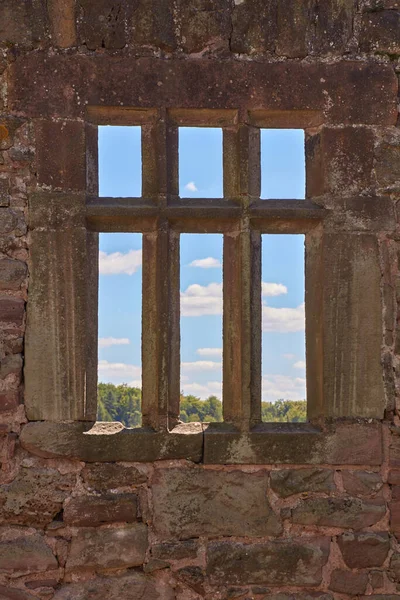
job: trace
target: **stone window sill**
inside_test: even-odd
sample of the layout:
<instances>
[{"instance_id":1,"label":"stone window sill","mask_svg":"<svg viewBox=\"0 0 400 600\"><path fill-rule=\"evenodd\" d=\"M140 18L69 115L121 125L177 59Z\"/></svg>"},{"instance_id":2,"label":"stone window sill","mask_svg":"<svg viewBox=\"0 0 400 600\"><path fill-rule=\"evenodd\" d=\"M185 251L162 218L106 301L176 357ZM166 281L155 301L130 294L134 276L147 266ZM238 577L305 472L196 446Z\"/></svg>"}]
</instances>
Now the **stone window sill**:
<instances>
[{"instance_id":1,"label":"stone window sill","mask_svg":"<svg viewBox=\"0 0 400 600\"><path fill-rule=\"evenodd\" d=\"M21 445L34 454L48 458L62 457L91 462L112 462L116 461L147 462L162 460L185 459L196 463L215 464L323 464L381 465L382 461L382 425L377 421L362 419L341 419L327 422L320 427L309 424L283 423L279 424L261 423L248 432L240 432L228 424L222 423L203 424L199 423L180 424L169 432L156 432L146 428L126 429L119 423L52 422L48 421L29 422L21 432Z\"/></svg>"}]
</instances>

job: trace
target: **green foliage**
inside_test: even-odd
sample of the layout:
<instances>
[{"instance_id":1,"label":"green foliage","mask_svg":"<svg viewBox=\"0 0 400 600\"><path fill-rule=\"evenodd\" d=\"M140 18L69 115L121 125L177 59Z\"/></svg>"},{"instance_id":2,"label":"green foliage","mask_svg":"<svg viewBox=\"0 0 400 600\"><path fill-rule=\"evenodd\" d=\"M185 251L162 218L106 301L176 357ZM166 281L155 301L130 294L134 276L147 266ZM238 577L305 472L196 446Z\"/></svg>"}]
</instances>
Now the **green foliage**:
<instances>
[{"instance_id":1,"label":"green foliage","mask_svg":"<svg viewBox=\"0 0 400 600\"><path fill-rule=\"evenodd\" d=\"M123 423L125 427L139 427L141 423L141 389L130 387L124 384L118 386L108 383L98 383L98 406L97 421L117 421ZM222 403L216 396L210 396L206 401L192 395L181 395L180 402L181 412L180 417L182 422L222 422ZM270 402L262 402L262 421L267 422L306 422L306 401L279 400L274 403Z\"/></svg>"},{"instance_id":2,"label":"green foliage","mask_svg":"<svg viewBox=\"0 0 400 600\"><path fill-rule=\"evenodd\" d=\"M262 422L307 422L306 400L296 401L279 399L275 402L262 402Z\"/></svg>"}]
</instances>

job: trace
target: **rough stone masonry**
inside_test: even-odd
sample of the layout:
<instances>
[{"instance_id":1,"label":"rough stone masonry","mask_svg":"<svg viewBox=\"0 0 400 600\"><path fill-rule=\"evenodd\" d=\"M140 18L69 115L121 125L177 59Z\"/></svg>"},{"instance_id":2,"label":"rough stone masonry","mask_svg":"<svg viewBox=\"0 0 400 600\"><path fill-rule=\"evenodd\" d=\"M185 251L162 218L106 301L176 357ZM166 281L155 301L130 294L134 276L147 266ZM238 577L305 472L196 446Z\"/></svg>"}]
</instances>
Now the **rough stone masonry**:
<instances>
[{"instance_id":1,"label":"rough stone masonry","mask_svg":"<svg viewBox=\"0 0 400 600\"><path fill-rule=\"evenodd\" d=\"M400 197L400 144L398 78L400 71L400 2L388 0L0 0L0 16L0 598L10 600L140 600L265 600L400 599L400 421L399 417L400 331L400 230L398 204ZM39 237L60 261L66 251L59 231L66 227L61 196L75 197L85 192L85 127L87 106L158 107L160 93L171 108L243 108L271 111L271 123L290 127L296 109L307 119L307 199L328 211L322 269L310 280L326 287L325 300L342 293L344 299L334 324L324 332L330 338L353 335L345 359L324 351L326 392L336 399L333 408L318 416L320 428L333 427L339 436L298 450L288 434L279 448L265 446L269 461L249 460L238 445L222 452L211 450L218 459L206 461L201 449L186 459L130 462L129 456L83 453L61 431L56 452L45 449L53 443L44 427L42 451L29 441L23 391L31 386L32 373L23 371L26 314L33 277L39 277L31 247ZM362 330L357 337L358 304L351 302L354 286L363 293L377 289L370 306L369 338L376 340L381 361L371 367ZM350 305L354 331L348 332L339 317ZM349 396L353 416L333 419ZM366 394L353 392L355 377L368 383ZM343 282L338 293L329 282L339 268ZM348 251L351 258L343 266L329 258ZM50 217L60 230L50 239L46 228ZM219 90L215 106L209 106L209 89ZM48 336L49 345L64 333L52 328ZM62 404L69 400L55 390L55 398ZM50 285L43 274L42 294ZM344 376L330 379L333 368ZM31 212L34 202L40 202L40 211Z\"/></svg>"}]
</instances>

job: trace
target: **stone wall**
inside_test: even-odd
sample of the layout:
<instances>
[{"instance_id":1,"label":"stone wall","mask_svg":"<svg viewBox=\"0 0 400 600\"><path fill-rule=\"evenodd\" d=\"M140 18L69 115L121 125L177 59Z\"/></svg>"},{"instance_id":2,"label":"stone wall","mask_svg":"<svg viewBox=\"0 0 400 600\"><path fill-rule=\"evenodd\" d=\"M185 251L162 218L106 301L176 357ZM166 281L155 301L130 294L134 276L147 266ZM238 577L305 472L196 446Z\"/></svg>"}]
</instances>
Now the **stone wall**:
<instances>
[{"instance_id":1,"label":"stone wall","mask_svg":"<svg viewBox=\"0 0 400 600\"><path fill-rule=\"evenodd\" d=\"M399 296L400 238L397 203L400 199L400 132L397 113L400 64L400 3L394 0L2 0L0 4L0 491L0 597L9 600L103 600L192 600L201 599L326 600L367 596L378 600L400 598L400 409L398 391L400 339L397 305ZM30 209L38 192L57 199L60 192L83 193L86 183L83 169L85 106L91 104L154 105L158 87L167 86L171 103L208 108L208 91L222 71L235 77L234 83L222 85L218 109L248 102L255 108L272 108L284 127L294 106L305 112L319 103L324 120L309 123L307 145L307 198L330 212L326 220L334 261L324 258L326 301L331 293L328 272L359 272L365 265L380 293L378 324L372 319L373 335L382 330L381 370L372 377L368 361L360 366L357 357L366 355L362 333L351 347L343 366L344 388L334 396L338 407L351 395L356 418L335 425L347 431L342 444L327 437L323 450L297 447L300 438L285 437L286 459L259 464L207 465L202 452L193 460L161 460L154 463L111 461L88 454L88 462L68 457L68 447L61 435L59 457L20 442L20 434L27 426L23 390L32 383L23 377L25 321L32 259L29 248L41 225ZM337 266L350 234L360 240L352 263ZM270 84L258 95L245 83L249 72L265 74ZM366 401L363 394L354 395L355 372L377 390ZM167 74L174 71L187 85L177 89ZM333 327L331 335L346 335L346 329ZM136 74L135 86L128 86L130 69ZM63 224L62 209L51 217ZM359 314L352 306L355 332ZM366 423L363 416L382 414ZM326 364L336 364L333 351ZM63 245L53 249L62 257ZM54 402L66 402L61 393ZM364 264L365 256L376 258Z\"/></svg>"}]
</instances>

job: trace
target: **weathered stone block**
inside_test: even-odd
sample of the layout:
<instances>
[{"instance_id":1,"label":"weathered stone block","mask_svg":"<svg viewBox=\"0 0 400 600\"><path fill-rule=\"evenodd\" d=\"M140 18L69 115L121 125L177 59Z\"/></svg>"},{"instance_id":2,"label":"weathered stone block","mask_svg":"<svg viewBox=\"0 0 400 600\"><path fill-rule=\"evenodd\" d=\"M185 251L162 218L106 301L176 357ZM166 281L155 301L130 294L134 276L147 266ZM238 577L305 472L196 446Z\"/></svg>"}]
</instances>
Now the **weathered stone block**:
<instances>
[{"instance_id":1,"label":"weathered stone block","mask_svg":"<svg viewBox=\"0 0 400 600\"><path fill-rule=\"evenodd\" d=\"M239 471L230 472L210 471L195 468L181 469L158 469L155 473L153 481L154 525L160 535L178 538L193 537L203 535L232 535L253 536L276 535L280 533L282 528L266 497L267 487L267 473L261 472L252 474ZM203 494L207 494L207 503L203 499Z\"/></svg>"},{"instance_id":2,"label":"weathered stone block","mask_svg":"<svg viewBox=\"0 0 400 600\"><path fill-rule=\"evenodd\" d=\"M13 232L15 235L20 236L26 234L26 226L23 212L10 209L2 208L0 211L0 234L5 234Z\"/></svg>"},{"instance_id":3,"label":"weathered stone block","mask_svg":"<svg viewBox=\"0 0 400 600\"><path fill-rule=\"evenodd\" d=\"M333 600L333 596L331 594L322 592L305 592L303 593L283 593L269 594L263 597L263 600Z\"/></svg>"},{"instance_id":4,"label":"weathered stone block","mask_svg":"<svg viewBox=\"0 0 400 600\"><path fill-rule=\"evenodd\" d=\"M29 536L16 538L11 541L0 541L0 569L7 571L15 571L27 573L44 572L49 570L58 568L58 564L56 559L50 548L45 542L43 537L37 533Z\"/></svg>"},{"instance_id":5,"label":"weathered stone block","mask_svg":"<svg viewBox=\"0 0 400 600\"><path fill-rule=\"evenodd\" d=\"M145 46L154 46L166 51L176 50L177 42L172 4L163 0L139 0L133 5L132 26L132 36L131 40L134 45Z\"/></svg>"},{"instance_id":6,"label":"weathered stone block","mask_svg":"<svg viewBox=\"0 0 400 600\"><path fill-rule=\"evenodd\" d=\"M248 0L248 1L235 3L232 18L232 31L230 47L233 52L241 54L256 54L274 51L275 47L277 32L277 0ZM254 18L254 14L257 14L257 19Z\"/></svg>"},{"instance_id":7,"label":"weathered stone block","mask_svg":"<svg viewBox=\"0 0 400 600\"><path fill-rule=\"evenodd\" d=\"M228 0L192 0L190 3L185 0L181 0L180 5L181 31L182 46L187 53L195 53L208 48L214 49L224 48L228 49L228 39L230 34L231 22L230 16L231 4Z\"/></svg>"},{"instance_id":8,"label":"weathered stone block","mask_svg":"<svg viewBox=\"0 0 400 600\"><path fill-rule=\"evenodd\" d=\"M311 197L326 194L334 194L338 196L347 196L364 192L372 186L374 135L371 129L363 127L345 127L341 128L323 128L321 132L316 135L321 138L317 141L308 136L306 150L308 159L307 172L309 181L307 195Z\"/></svg>"},{"instance_id":9,"label":"weathered stone block","mask_svg":"<svg viewBox=\"0 0 400 600\"><path fill-rule=\"evenodd\" d=\"M387 129L375 148L375 170L377 181L379 186L385 187L396 190L400 188L400 131L397 127L391 129Z\"/></svg>"},{"instance_id":10,"label":"weathered stone block","mask_svg":"<svg viewBox=\"0 0 400 600\"><path fill-rule=\"evenodd\" d=\"M322 580L322 569L328 560L329 548L329 540L321 538L302 538L282 541L275 541L256 544L248 544L233 542L213 542L207 545L207 574L211 584L246 585L252 583L257 584L286 585L302 586L307 585L311 586L320 584Z\"/></svg>"},{"instance_id":11,"label":"weathered stone block","mask_svg":"<svg viewBox=\"0 0 400 600\"><path fill-rule=\"evenodd\" d=\"M24 120L16 117L6 116L4 117L0 117L0 150L9 150L13 145L15 141L15 136L19 129L23 124Z\"/></svg>"},{"instance_id":12,"label":"weathered stone block","mask_svg":"<svg viewBox=\"0 0 400 600\"><path fill-rule=\"evenodd\" d=\"M54 229L59 230L73 228L85 228L85 195L81 193L43 192L34 193L29 196L29 225L30 229Z\"/></svg>"},{"instance_id":13,"label":"weathered stone block","mask_svg":"<svg viewBox=\"0 0 400 600\"><path fill-rule=\"evenodd\" d=\"M88 465L83 469L82 474L83 479L88 488L100 492L107 492L112 489L129 486L133 486L147 482L147 476L136 468L136 467L113 463L96 463L98 464Z\"/></svg>"},{"instance_id":14,"label":"weathered stone block","mask_svg":"<svg viewBox=\"0 0 400 600\"><path fill-rule=\"evenodd\" d=\"M307 498L301 501L292 511L292 518L293 522L305 525L314 525L332 527L359 529L370 526L378 522L385 514L386 510L386 506L383 499L369 500L362 500L358 498L347 497L343 498Z\"/></svg>"},{"instance_id":15,"label":"weathered stone block","mask_svg":"<svg viewBox=\"0 0 400 600\"><path fill-rule=\"evenodd\" d=\"M27 265L21 261L9 258L3 258L0 262L0 290L19 290L24 281L27 274Z\"/></svg>"},{"instance_id":16,"label":"weathered stone block","mask_svg":"<svg viewBox=\"0 0 400 600\"><path fill-rule=\"evenodd\" d=\"M56 514L62 509L62 504L75 482L75 476L71 474L62 475L58 470L51 468L20 468L16 478L9 484L0 486L0 523L21 524L38 527L43 527L51 522Z\"/></svg>"},{"instance_id":17,"label":"weathered stone block","mask_svg":"<svg viewBox=\"0 0 400 600\"><path fill-rule=\"evenodd\" d=\"M88 49L93 50L104 48L114 50L123 48L127 42L126 30L130 19L132 3L127 0L98 0L94 3L93 0L78 0L78 9L79 13L78 24L78 36L81 43L86 45Z\"/></svg>"},{"instance_id":18,"label":"weathered stone block","mask_svg":"<svg viewBox=\"0 0 400 600\"><path fill-rule=\"evenodd\" d=\"M203 437L201 423L180 424L171 432L154 432L145 428L125 429L121 423L97 423L93 427L88 423L81 423L32 422L23 427L20 438L22 445L32 453L45 457L68 457L90 462L130 461L145 462L152 462L158 460L184 459L195 462L200 462L202 455Z\"/></svg>"},{"instance_id":19,"label":"weathered stone block","mask_svg":"<svg viewBox=\"0 0 400 600\"><path fill-rule=\"evenodd\" d=\"M20 395L18 391L13 390L5 393L0 393L0 412L7 412L16 409L20 403Z\"/></svg>"},{"instance_id":20,"label":"weathered stone block","mask_svg":"<svg viewBox=\"0 0 400 600\"><path fill-rule=\"evenodd\" d=\"M355 5L354 0L324 0L324 2L318 2L314 4L313 23L309 25L309 29L312 31L310 45L312 54L337 53L344 53L353 34L353 21L355 9Z\"/></svg>"},{"instance_id":21,"label":"weathered stone block","mask_svg":"<svg viewBox=\"0 0 400 600\"><path fill-rule=\"evenodd\" d=\"M106 496L85 496L72 498L64 505L64 519L65 523L77 526L89 526L93 527L109 522L123 522L130 523L138 520L138 497L134 494L111 494ZM111 486L114 483L110 482Z\"/></svg>"},{"instance_id":22,"label":"weathered stone block","mask_svg":"<svg viewBox=\"0 0 400 600\"><path fill-rule=\"evenodd\" d=\"M57 591L53 600L89 600L103 600L106 598L120 598L124 600L137 600L141 598L148 600L175 600L175 594L171 588L162 581L158 581L133 570L128 575L104 577L100 577L87 581L82 581L75 583L62 585Z\"/></svg>"},{"instance_id":23,"label":"weathered stone block","mask_svg":"<svg viewBox=\"0 0 400 600\"><path fill-rule=\"evenodd\" d=\"M343 556L343 558L347 566L352 569L357 569L375 567L380 567L387 557L390 547L390 540L387 533L375 533L370 532L366 533L346 533L338 537L338 544Z\"/></svg>"},{"instance_id":24,"label":"weathered stone block","mask_svg":"<svg viewBox=\"0 0 400 600\"><path fill-rule=\"evenodd\" d=\"M361 471L349 471L343 470L342 473L343 484L346 491L351 495L358 496L375 494L379 490L382 488L383 482L380 474L375 472Z\"/></svg>"},{"instance_id":25,"label":"weathered stone block","mask_svg":"<svg viewBox=\"0 0 400 600\"><path fill-rule=\"evenodd\" d=\"M20 589L12 588L8 585L6 586L0 585L0 596L1 600L33 600L38 597L33 595Z\"/></svg>"},{"instance_id":26,"label":"weathered stone block","mask_svg":"<svg viewBox=\"0 0 400 600\"><path fill-rule=\"evenodd\" d=\"M354 573L350 571L346 571L341 569L335 569L332 573L329 587L332 591L352 595L359 595L365 593L368 582L368 573Z\"/></svg>"},{"instance_id":27,"label":"weathered stone block","mask_svg":"<svg viewBox=\"0 0 400 600\"><path fill-rule=\"evenodd\" d=\"M10 192L9 181L6 179L0 179L0 207L8 207L10 203Z\"/></svg>"},{"instance_id":28,"label":"weathered stone block","mask_svg":"<svg viewBox=\"0 0 400 600\"><path fill-rule=\"evenodd\" d=\"M111 529L81 529L72 540L66 566L67 570L86 568L128 568L142 565L144 560L148 545L147 528L144 524L139 523Z\"/></svg>"},{"instance_id":29,"label":"weathered stone block","mask_svg":"<svg viewBox=\"0 0 400 600\"><path fill-rule=\"evenodd\" d=\"M351 61L329 64L290 62L267 63L263 62L233 61L228 69L225 60L213 60L212 69L209 60L170 61L154 58L137 58L102 55L101 60L91 55L79 56L53 55L37 52L18 59L10 67L10 82L8 96L9 108L25 115L42 118L58 116L84 117L85 105L114 105L117 97L120 106L201 108L259 110L310 110L323 111L326 124L368 124L395 125L397 118L397 78L392 67L388 65ZM52 84L44 97L42 90L47 84L48 72L52 72ZM359 98L368 95L368 102L359 103ZM261 12L259 18L254 21L256 28L263 18ZM135 81L135 85L126 85L126 81ZM70 87L69 81L74 81L74 89ZM35 79L29 76L35 71ZM247 1L238 7L247 6Z\"/></svg>"},{"instance_id":30,"label":"weathered stone block","mask_svg":"<svg viewBox=\"0 0 400 600\"><path fill-rule=\"evenodd\" d=\"M46 6L44 0L33 0L29 2L16 2L13 0L2 0L0 7L0 39L3 44L14 44L26 47L30 47L45 39L47 22L46 13Z\"/></svg>"},{"instance_id":31,"label":"weathered stone block","mask_svg":"<svg viewBox=\"0 0 400 600\"><path fill-rule=\"evenodd\" d=\"M360 46L362 51L367 52L378 52L390 54L400 54L400 10L385 10L381 11L364 13L362 20L362 27L360 37Z\"/></svg>"},{"instance_id":32,"label":"weathered stone block","mask_svg":"<svg viewBox=\"0 0 400 600\"><path fill-rule=\"evenodd\" d=\"M85 154L84 123L76 121L60 121L40 120L35 123L36 151L36 164L38 184L64 190L85 190L86 181L85 164Z\"/></svg>"},{"instance_id":33,"label":"weathered stone block","mask_svg":"<svg viewBox=\"0 0 400 600\"><path fill-rule=\"evenodd\" d=\"M87 344L88 326L91 322L88 282L94 265L89 265L87 246L87 231L77 227L60 231L31 231L31 240L29 297L25 351L25 402L28 418L32 420L46 419L51 420L94 420L96 408L96 389L93 381L89 379L88 364L97 354L96 346ZM74 319L69 318L74 313Z\"/></svg>"},{"instance_id":34,"label":"weathered stone block","mask_svg":"<svg viewBox=\"0 0 400 600\"><path fill-rule=\"evenodd\" d=\"M178 578L195 591L199 594L204 595L204 582L205 578L203 570L197 566L188 566L180 569L176 572Z\"/></svg>"},{"instance_id":35,"label":"weathered stone block","mask_svg":"<svg viewBox=\"0 0 400 600\"><path fill-rule=\"evenodd\" d=\"M302 469L300 470L289 469L278 471L271 471L270 476L271 488L279 495L283 497L288 497L294 494L298 494L304 492L324 492L328 493L334 490L335 488L333 471L322 469Z\"/></svg>"},{"instance_id":36,"label":"weathered stone block","mask_svg":"<svg viewBox=\"0 0 400 600\"><path fill-rule=\"evenodd\" d=\"M76 45L75 3L75 0L47 0L48 11L50 19L50 28L53 45L55 45L61 48L67 48Z\"/></svg>"},{"instance_id":37,"label":"weathered stone block","mask_svg":"<svg viewBox=\"0 0 400 600\"><path fill-rule=\"evenodd\" d=\"M9 354L4 357L0 362L0 379L4 379L6 377L10 374L15 374L20 376L22 371L23 361L21 354Z\"/></svg>"},{"instance_id":38,"label":"weathered stone block","mask_svg":"<svg viewBox=\"0 0 400 600\"><path fill-rule=\"evenodd\" d=\"M25 303L23 299L4 295L0 295L0 322L13 324L17 325L21 325L23 321L24 313Z\"/></svg>"},{"instance_id":39,"label":"weathered stone block","mask_svg":"<svg viewBox=\"0 0 400 600\"><path fill-rule=\"evenodd\" d=\"M382 378L381 354L382 334L381 273L378 243L375 236L367 234L332 234L324 234L322 243L323 251L322 268L324 275L322 307L323 313L323 355L324 406L323 411L324 416L359 416L377 418L383 418L385 397ZM310 416L320 416L317 407L310 406ZM354 361L355 348L357 353L357 361ZM352 444L348 448L351 453ZM360 337L362 330L362 342Z\"/></svg>"},{"instance_id":40,"label":"weathered stone block","mask_svg":"<svg viewBox=\"0 0 400 600\"><path fill-rule=\"evenodd\" d=\"M264 423L257 426L249 433L239 433L225 424L210 424L204 431L204 463L209 464L272 464L276 463L306 465L330 464L335 465L345 464L349 465L379 465L382 461L382 433L380 424L357 420L348 422L335 422L332 427L327 427L323 433L309 424L268 424ZM308 408L312 415L310 402ZM324 410L329 410L329 404Z\"/></svg>"},{"instance_id":41,"label":"weathered stone block","mask_svg":"<svg viewBox=\"0 0 400 600\"><path fill-rule=\"evenodd\" d=\"M392 581L400 582L400 555L398 552L394 552L390 560L390 568L389 575Z\"/></svg>"},{"instance_id":42,"label":"weathered stone block","mask_svg":"<svg viewBox=\"0 0 400 600\"><path fill-rule=\"evenodd\" d=\"M277 30L276 53L281 56L285 56L293 58L300 58L308 55L308 41L310 30L310 22L312 19L314 0L308 0L299 3L295 0L279 0L277 7Z\"/></svg>"},{"instance_id":43,"label":"weathered stone block","mask_svg":"<svg viewBox=\"0 0 400 600\"><path fill-rule=\"evenodd\" d=\"M172 541L160 543L152 546L151 551L153 557L157 559L166 560L179 560L196 558L199 547L198 541L194 539L190 539L177 542Z\"/></svg>"}]
</instances>

